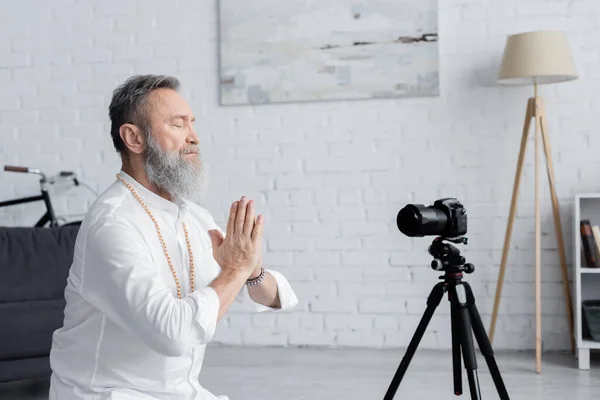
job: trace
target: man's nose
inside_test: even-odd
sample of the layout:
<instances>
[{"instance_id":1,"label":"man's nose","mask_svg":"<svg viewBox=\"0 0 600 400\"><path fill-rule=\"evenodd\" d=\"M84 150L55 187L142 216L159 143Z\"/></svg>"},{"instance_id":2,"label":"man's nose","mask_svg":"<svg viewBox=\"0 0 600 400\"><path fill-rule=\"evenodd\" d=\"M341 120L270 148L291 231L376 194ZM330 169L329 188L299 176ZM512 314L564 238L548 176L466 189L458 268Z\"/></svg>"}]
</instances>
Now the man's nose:
<instances>
[{"instance_id":1,"label":"man's nose","mask_svg":"<svg viewBox=\"0 0 600 400\"><path fill-rule=\"evenodd\" d=\"M199 144L199 137L193 125L190 125L190 127L188 137L188 142L191 143L195 144Z\"/></svg>"}]
</instances>

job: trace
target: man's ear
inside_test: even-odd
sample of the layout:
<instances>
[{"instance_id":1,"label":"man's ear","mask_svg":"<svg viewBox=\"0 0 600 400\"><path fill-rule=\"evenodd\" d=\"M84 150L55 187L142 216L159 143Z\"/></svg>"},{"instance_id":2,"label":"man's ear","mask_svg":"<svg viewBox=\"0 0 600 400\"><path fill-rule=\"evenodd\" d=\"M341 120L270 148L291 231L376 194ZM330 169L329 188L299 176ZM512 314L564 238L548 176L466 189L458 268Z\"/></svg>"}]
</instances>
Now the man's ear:
<instances>
[{"instance_id":1,"label":"man's ear","mask_svg":"<svg viewBox=\"0 0 600 400\"><path fill-rule=\"evenodd\" d=\"M126 147L132 152L136 154L141 154L144 150L145 145L144 136L141 131L136 125L127 123L122 125L119 130L120 135Z\"/></svg>"}]
</instances>

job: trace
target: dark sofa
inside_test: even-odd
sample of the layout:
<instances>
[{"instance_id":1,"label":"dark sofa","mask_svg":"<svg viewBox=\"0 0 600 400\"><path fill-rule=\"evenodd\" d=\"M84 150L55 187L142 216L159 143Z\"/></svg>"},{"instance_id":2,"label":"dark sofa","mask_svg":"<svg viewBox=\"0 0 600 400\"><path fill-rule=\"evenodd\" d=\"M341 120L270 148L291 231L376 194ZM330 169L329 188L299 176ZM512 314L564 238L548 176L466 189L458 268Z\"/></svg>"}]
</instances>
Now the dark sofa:
<instances>
[{"instance_id":1,"label":"dark sofa","mask_svg":"<svg viewBox=\"0 0 600 400\"><path fill-rule=\"evenodd\" d=\"M75 224L54 228L0 227L0 382L4 382L49 377L51 373L49 357L53 332L62 326L65 303L64 292L69 271L73 258L73 252L79 225Z\"/></svg>"}]
</instances>

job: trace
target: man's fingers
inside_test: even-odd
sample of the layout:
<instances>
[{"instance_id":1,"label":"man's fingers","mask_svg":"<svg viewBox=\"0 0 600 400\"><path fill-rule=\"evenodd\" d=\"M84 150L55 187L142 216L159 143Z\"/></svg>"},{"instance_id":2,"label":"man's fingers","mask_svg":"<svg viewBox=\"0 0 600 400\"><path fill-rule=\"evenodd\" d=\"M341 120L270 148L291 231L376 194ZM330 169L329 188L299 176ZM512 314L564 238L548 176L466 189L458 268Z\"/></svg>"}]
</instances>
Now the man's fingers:
<instances>
[{"instance_id":1,"label":"man's fingers","mask_svg":"<svg viewBox=\"0 0 600 400\"><path fill-rule=\"evenodd\" d=\"M247 207L244 226L243 231L244 236L249 235L250 235L254 226L255 219L254 212L254 201L250 200L247 206Z\"/></svg>"},{"instance_id":2,"label":"man's fingers","mask_svg":"<svg viewBox=\"0 0 600 400\"><path fill-rule=\"evenodd\" d=\"M259 241L262 237L262 235L264 228L264 217L260 214L259 214L256 220L251 236L253 241L255 242Z\"/></svg>"},{"instance_id":3,"label":"man's fingers","mask_svg":"<svg viewBox=\"0 0 600 400\"><path fill-rule=\"evenodd\" d=\"M235 230L235 225L234 225L237 212L238 204L237 200L236 202L232 203L230 210L229 218L227 224L226 231L226 235L229 236L233 234Z\"/></svg>"},{"instance_id":4,"label":"man's fingers","mask_svg":"<svg viewBox=\"0 0 600 400\"><path fill-rule=\"evenodd\" d=\"M219 247L223 242L224 238L220 231L216 230L209 230L208 232L212 245L213 249L215 249Z\"/></svg>"},{"instance_id":5,"label":"man's fingers","mask_svg":"<svg viewBox=\"0 0 600 400\"><path fill-rule=\"evenodd\" d=\"M244 220L245 222L247 203L247 197L243 196L238 205L237 216L236 214L235 223L235 231L234 231L236 235L240 235L243 234Z\"/></svg>"},{"instance_id":6,"label":"man's fingers","mask_svg":"<svg viewBox=\"0 0 600 400\"><path fill-rule=\"evenodd\" d=\"M219 243L222 243L224 241L224 237L221 231L216 229L213 231L219 241Z\"/></svg>"}]
</instances>

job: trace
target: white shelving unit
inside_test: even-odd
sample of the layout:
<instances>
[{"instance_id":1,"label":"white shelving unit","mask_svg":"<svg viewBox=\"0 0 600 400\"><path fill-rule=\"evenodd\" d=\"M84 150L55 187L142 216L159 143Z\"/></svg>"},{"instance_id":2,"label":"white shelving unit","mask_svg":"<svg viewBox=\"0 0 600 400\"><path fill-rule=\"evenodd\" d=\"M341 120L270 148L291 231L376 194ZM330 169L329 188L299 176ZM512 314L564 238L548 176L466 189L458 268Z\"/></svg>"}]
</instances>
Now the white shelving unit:
<instances>
[{"instance_id":1,"label":"white shelving unit","mask_svg":"<svg viewBox=\"0 0 600 400\"><path fill-rule=\"evenodd\" d=\"M590 369L590 350L595 349L600 349L600 342L594 341L589 338L583 337L582 301L596 299L600 299L600 268L587 268L581 242L580 223L581 219L589 219L592 226L596 224L600 225L600 193L585 193L575 195L574 225L573 227L574 245L573 254L575 271L574 282L575 288L574 292L575 296L573 304L575 319L575 329L578 365L579 369Z\"/></svg>"}]
</instances>

